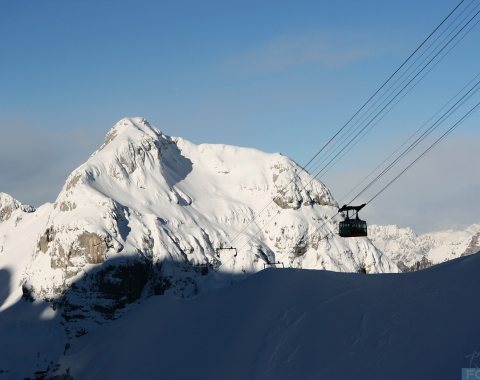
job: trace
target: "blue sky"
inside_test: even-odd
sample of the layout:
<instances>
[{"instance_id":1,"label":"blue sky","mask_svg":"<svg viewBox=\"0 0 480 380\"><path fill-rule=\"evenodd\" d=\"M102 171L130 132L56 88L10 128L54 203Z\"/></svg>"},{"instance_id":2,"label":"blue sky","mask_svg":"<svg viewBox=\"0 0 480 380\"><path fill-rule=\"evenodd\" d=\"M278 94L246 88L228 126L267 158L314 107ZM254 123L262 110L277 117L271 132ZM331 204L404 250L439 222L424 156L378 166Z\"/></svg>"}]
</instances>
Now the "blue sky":
<instances>
[{"instance_id":1,"label":"blue sky","mask_svg":"<svg viewBox=\"0 0 480 380\"><path fill-rule=\"evenodd\" d=\"M0 145L0 191L6 191L23 201L36 204L54 200L65 178L100 145L107 130L123 116L143 116L167 134L180 136L198 143L204 142L235 144L288 155L301 164L306 162L328 137L346 121L360 105L457 3L452 1L285 1L14 1L5 0L0 3L0 131L4 137ZM351 178L382 159L385 153L432 114L478 70L480 28L476 28L379 126L375 132L354 150L355 160L344 162L324 180L338 194L351 183ZM400 191L406 202L425 202L416 190L423 173L414 172L374 206L369 215L375 222L413 225L421 230L459 226L474 222L478 213L465 205L457 219L434 224L444 216L435 211L424 220L410 213L404 217L382 211L387 204L402 202L394 191ZM470 178L473 167L464 164L465 177L456 178L449 193L438 194L437 204L454 196L463 180L473 200L478 184ZM479 141L477 116L458 130L455 149L465 151L462 141ZM433 189L428 187L435 179L428 178L424 196L431 200ZM443 157L438 150L431 158L433 169ZM441 170L438 180L450 175Z\"/></svg>"}]
</instances>

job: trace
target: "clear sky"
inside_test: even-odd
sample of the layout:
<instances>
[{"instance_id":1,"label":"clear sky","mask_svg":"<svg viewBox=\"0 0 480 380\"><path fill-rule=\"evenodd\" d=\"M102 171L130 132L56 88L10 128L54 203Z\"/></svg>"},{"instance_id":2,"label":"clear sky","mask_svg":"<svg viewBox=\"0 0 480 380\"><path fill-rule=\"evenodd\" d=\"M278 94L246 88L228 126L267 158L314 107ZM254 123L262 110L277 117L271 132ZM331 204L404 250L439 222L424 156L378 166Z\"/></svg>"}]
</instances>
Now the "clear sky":
<instances>
[{"instance_id":1,"label":"clear sky","mask_svg":"<svg viewBox=\"0 0 480 380\"><path fill-rule=\"evenodd\" d=\"M105 132L123 116L143 116L166 134L183 137L197 143L222 143L253 147L270 152L280 152L304 164L416 47L459 1L455 0L355 1L185 1L1 0L0 8L0 189L27 203L38 204L54 200L68 174L102 143ZM420 231L462 226L478 221L480 207L475 205L480 188L477 168L480 118L477 114L419 166L375 202L366 213L371 223L392 223L413 227ZM480 69L480 27L476 27L429 75L352 153L323 179L338 199L363 174L367 173L392 147L429 117Z\"/></svg>"}]
</instances>

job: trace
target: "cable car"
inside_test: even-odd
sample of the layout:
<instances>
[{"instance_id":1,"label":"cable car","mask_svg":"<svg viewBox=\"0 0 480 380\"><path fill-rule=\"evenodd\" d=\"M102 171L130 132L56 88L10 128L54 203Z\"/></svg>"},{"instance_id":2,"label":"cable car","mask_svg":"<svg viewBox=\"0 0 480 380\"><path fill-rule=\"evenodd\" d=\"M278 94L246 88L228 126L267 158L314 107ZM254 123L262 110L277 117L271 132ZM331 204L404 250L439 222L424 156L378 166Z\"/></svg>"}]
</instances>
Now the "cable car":
<instances>
[{"instance_id":1,"label":"cable car","mask_svg":"<svg viewBox=\"0 0 480 380\"><path fill-rule=\"evenodd\" d=\"M349 206L345 205L339 209L339 213L342 212L346 212L346 216L344 220L339 223L339 235L342 237L360 237L367 236L367 225L366 221L359 219L358 212L367 204L363 204L359 206ZM352 210L354 218L350 218L350 213Z\"/></svg>"}]
</instances>

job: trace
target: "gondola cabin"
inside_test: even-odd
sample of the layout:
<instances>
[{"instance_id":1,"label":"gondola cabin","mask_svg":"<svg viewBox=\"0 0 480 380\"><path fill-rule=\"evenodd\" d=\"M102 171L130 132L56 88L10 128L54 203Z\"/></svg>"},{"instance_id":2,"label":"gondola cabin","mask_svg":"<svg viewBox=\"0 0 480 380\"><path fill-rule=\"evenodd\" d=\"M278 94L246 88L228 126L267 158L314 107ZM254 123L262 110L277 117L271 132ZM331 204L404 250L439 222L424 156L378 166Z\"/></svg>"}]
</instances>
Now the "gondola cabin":
<instances>
[{"instance_id":1,"label":"gondola cabin","mask_svg":"<svg viewBox=\"0 0 480 380\"><path fill-rule=\"evenodd\" d=\"M345 205L339 209L339 212L346 212L345 219L339 223L339 235L342 237L360 237L367 236L367 225L366 221L359 219L358 212L367 204L363 204L359 206L349 206ZM354 213L351 218L350 212Z\"/></svg>"}]
</instances>

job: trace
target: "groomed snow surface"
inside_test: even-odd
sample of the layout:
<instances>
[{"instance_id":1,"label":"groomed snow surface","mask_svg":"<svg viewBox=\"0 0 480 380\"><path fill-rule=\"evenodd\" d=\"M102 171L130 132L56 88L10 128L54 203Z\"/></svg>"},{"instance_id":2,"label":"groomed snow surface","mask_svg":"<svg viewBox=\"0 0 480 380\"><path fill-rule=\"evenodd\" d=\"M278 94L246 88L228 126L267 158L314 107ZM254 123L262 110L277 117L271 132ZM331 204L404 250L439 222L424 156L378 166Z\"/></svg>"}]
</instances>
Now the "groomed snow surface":
<instances>
[{"instance_id":1,"label":"groomed snow surface","mask_svg":"<svg viewBox=\"0 0 480 380\"><path fill-rule=\"evenodd\" d=\"M61 363L58 373L66 374L66 368L74 379L339 379L460 379L461 368L471 365L469 357L480 350L480 307L476 299L480 286L480 255L476 254L413 273L368 275L292 269L268 269L230 287L203 294L195 298L183 299L166 296L156 296L142 302L123 317L75 340L69 354L57 357L62 328L55 318L40 317L39 306L22 301L11 309L24 312L16 314L17 321L10 320L8 308L0 322L2 341L0 348L0 368L9 371L2 374L4 378L18 379L25 375L18 367L17 372L8 370L12 358L23 363L23 368L29 368L33 347L50 352L52 361ZM33 314L39 315L35 324L24 320ZM19 331L29 332L18 336Z\"/></svg>"}]
</instances>

